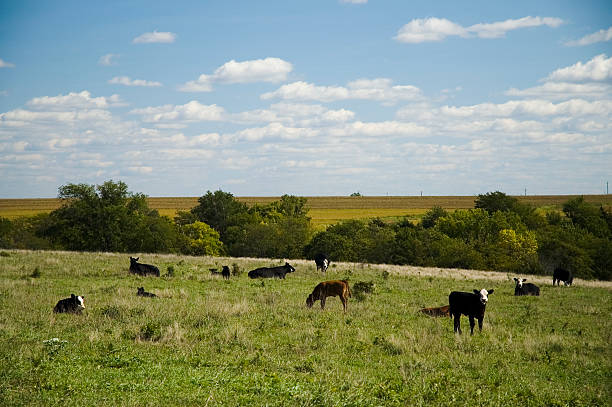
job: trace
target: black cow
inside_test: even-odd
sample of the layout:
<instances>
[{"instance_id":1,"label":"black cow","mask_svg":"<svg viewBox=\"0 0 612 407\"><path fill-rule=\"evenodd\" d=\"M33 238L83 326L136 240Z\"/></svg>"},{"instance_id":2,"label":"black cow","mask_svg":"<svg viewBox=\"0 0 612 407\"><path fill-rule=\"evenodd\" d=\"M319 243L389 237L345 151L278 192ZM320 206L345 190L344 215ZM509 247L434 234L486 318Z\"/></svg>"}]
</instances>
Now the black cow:
<instances>
[{"instance_id":1,"label":"black cow","mask_svg":"<svg viewBox=\"0 0 612 407\"><path fill-rule=\"evenodd\" d=\"M158 296L157 295L153 293L147 292L144 289L144 287L138 287L137 292L137 296L149 297L153 298Z\"/></svg>"},{"instance_id":2,"label":"black cow","mask_svg":"<svg viewBox=\"0 0 612 407\"><path fill-rule=\"evenodd\" d=\"M59 313L70 313L81 314L82 310L85 308L84 303L84 296L76 296L72 293L70 298L63 299L59 301L54 308L52 312Z\"/></svg>"},{"instance_id":3,"label":"black cow","mask_svg":"<svg viewBox=\"0 0 612 407\"><path fill-rule=\"evenodd\" d=\"M539 287L534 284L530 283L523 283L527 280L525 279L514 278L515 282L516 282L514 295L517 296L530 295L535 296L539 296L540 292Z\"/></svg>"},{"instance_id":4,"label":"black cow","mask_svg":"<svg viewBox=\"0 0 612 407\"><path fill-rule=\"evenodd\" d=\"M473 293L452 291L449 296L449 312L450 316L454 317L454 332L461 334L460 323L460 318L462 314L468 316L472 335L475 325L474 318L478 320L479 329L481 332L487 301L488 303L488 295L494 293L493 289L489 290L483 289L479 291L475 289Z\"/></svg>"},{"instance_id":5,"label":"black cow","mask_svg":"<svg viewBox=\"0 0 612 407\"><path fill-rule=\"evenodd\" d=\"M556 267L553 273L553 286L554 286L556 282L558 286L559 285L562 280L566 286L571 286L573 281L573 276L572 272L566 269L560 267Z\"/></svg>"},{"instance_id":6,"label":"black cow","mask_svg":"<svg viewBox=\"0 0 612 407\"><path fill-rule=\"evenodd\" d=\"M160 271L156 266L147 264L138 263L139 257L137 258L130 257L130 266L129 271L134 274L137 274L142 276L153 275L159 277L160 275Z\"/></svg>"},{"instance_id":7,"label":"black cow","mask_svg":"<svg viewBox=\"0 0 612 407\"><path fill-rule=\"evenodd\" d=\"M221 272L218 272L217 269L208 269L210 270L212 275L220 275L225 279L229 279L230 277L230 271L228 266L223 266Z\"/></svg>"},{"instance_id":8,"label":"black cow","mask_svg":"<svg viewBox=\"0 0 612 407\"><path fill-rule=\"evenodd\" d=\"M330 263L326 255L322 253L319 253L315 255L314 260L316 264L316 267L317 271L320 270L325 273Z\"/></svg>"},{"instance_id":9,"label":"black cow","mask_svg":"<svg viewBox=\"0 0 612 407\"><path fill-rule=\"evenodd\" d=\"M287 273L295 272L295 268L288 263L285 263L285 265L271 268L265 267L255 269L248 272L249 278L277 278L284 279Z\"/></svg>"}]
</instances>

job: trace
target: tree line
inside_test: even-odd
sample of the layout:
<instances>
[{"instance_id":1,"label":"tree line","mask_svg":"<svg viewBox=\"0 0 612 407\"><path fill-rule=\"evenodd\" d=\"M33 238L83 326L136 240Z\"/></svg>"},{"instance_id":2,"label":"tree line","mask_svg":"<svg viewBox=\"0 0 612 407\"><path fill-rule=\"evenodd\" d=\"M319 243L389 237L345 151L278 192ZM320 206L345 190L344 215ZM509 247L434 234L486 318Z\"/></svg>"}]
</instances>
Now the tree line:
<instances>
[{"instance_id":1,"label":"tree line","mask_svg":"<svg viewBox=\"0 0 612 407\"><path fill-rule=\"evenodd\" d=\"M239 201L230 193L221 191L207 192L190 211L179 211L174 220L148 207L145 194L131 193L125 183L110 180L100 185L68 184L58 188L63 205L50 213L10 220L0 217L0 248L7 248L144 253L180 253L188 255L226 255L235 257L312 258L319 252L325 253L333 261L342 261L494 270L525 274L550 274L555 267L569 268L578 278L612 280L612 215L610 209L588 203L580 196L563 204L562 211L537 209L499 191L478 195L473 209L449 212L440 207L432 207L417 224L405 219L394 222L386 222L380 219L341 221L319 232L314 229L307 214L307 198L285 195L270 204L249 206Z\"/></svg>"}]
</instances>

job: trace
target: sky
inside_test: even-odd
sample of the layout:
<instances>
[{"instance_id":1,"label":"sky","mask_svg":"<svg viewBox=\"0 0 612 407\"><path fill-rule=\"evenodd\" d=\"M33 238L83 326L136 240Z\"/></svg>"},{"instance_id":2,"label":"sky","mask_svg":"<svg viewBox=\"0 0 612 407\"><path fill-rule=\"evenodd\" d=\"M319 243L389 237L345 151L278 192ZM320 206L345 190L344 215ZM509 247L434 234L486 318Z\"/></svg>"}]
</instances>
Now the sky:
<instances>
[{"instance_id":1,"label":"sky","mask_svg":"<svg viewBox=\"0 0 612 407\"><path fill-rule=\"evenodd\" d=\"M498 190L513 195L602 194L612 177L612 1L495 1L317 0L243 1L221 0L183 1L0 1L0 198L56 197L60 186L70 183L100 184L108 180L124 181L131 191L153 196L197 196L220 189L238 196L340 196L358 192L364 195L475 195Z\"/></svg>"}]
</instances>

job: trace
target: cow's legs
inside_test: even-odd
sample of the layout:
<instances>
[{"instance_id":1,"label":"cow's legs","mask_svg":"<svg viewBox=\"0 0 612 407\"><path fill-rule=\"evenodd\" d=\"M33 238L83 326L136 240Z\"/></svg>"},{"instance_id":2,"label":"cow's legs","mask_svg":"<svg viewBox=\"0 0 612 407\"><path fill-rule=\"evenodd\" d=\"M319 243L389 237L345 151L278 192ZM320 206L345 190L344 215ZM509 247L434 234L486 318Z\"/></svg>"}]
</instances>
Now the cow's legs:
<instances>
[{"instance_id":1,"label":"cow's legs","mask_svg":"<svg viewBox=\"0 0 612 407\"><path fill-rule=\"evenodd\" d=\"M475 327L475 321L473 316L469 316L469 320L470 326L471 335L473 335L474 325Z\"/></svg>"},{"instance_id":2,"label":"cow's legs","mask_svg":"<svg viewBox=\"0 0 612 407\"><path fill-rule=\"evenodd\" d=\"M345 297L341 295L340 298L342 302L343 306L344 312L346 312L347 305L347 301Z\"/></svg>"},{"instance_id":3,"label":"cow's legs","mask_svg":"<svg viewBox=\"0 0 612 407\"><path fill-rule=\"evenodd\" d=\"M321 309L324 309L325 305L326 297L322 297L320 301L321 303Z\"/></svg>"},{"instance_id":4,"label":"cow's legs","mask_svg":"<svg viewBox=\"0 0 612 407\"><path fill-rule=\"evenodd\" d=\"M454 317L454 332L457 333L457 331L460 335L462 333L460 327L460 314L455 314Z\"/></svg>"},{"instance_id":5,"label":"cow's legs","mask_svg":"<svg viewBox=\"0 0 612 407\"><path fill-rule=\"evenodd\" d=\"M483 322L483 318L478 318L478 321L479 331L482 331Z\"/></svg>"}]
</instances>

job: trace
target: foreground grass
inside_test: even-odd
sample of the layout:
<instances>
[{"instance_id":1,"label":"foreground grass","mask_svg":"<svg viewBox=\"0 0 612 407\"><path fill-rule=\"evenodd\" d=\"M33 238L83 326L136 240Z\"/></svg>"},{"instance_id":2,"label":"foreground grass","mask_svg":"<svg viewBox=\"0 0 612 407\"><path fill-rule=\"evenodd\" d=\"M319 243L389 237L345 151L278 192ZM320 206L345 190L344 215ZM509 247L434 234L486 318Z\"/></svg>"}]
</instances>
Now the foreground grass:
<instances>
[{"instance_id":1,"label":"foreground grass","mask_svg":"<svg viewBox=\"0 0 612 407\"><path fill-rule=\"evenodd\" d=\"M127 254L7 251L0 253L0 405L257 405L360 406L389 405L610 406L612 382L612 293L610 283L586 284L578 280L572 288L554 288L541 280L542 297L513 297L512 276L490 273L339 264L323 276L315 272L313 262L292 261L297 270L285 280L249 280L245 273L228 281L210 276L208 268L235 263L243 270L282 262L270 260L199 258L141 254L141 261L157 264L165 275L170 266L175 276L158 278L129 275ZM482 334L457 336L452 333L452 322L447 318L433 319L417 313L420 307L446 305L450 290L493 289ZM371 280L375 285L374 293L351 298L346 316L337 298L330 298L325 311L305 308L305 297L320 280L348 277L352 283ZM51 312L57 300L73 293L85 296L86 311L81 315L56 315ZM156 299L140 298L134 294L140 285L160 296ZM465 332L470 328L466 318L462 322Z\"/></svg>"}]
</instances>

